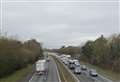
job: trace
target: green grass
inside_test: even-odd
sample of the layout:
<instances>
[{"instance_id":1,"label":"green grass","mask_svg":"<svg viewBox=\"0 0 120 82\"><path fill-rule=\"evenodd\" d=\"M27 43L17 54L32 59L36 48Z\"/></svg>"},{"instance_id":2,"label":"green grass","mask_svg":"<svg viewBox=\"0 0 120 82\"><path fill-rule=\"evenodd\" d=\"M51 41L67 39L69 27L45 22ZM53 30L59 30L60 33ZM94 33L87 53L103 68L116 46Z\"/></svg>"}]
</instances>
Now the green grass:
<instances>
[{"instance_id":1,"label":"green grass","mask_svg":"<svg viewBox=\"0 0 120 82\"><path fill-rule=\"evenodd\" d=\"M53 57L55 61L57 64L59 71L60 77L62 82L78 82L76 80L71 74L63 65L56 57Z\"/></svg>"},{"instance_id":2,"label":"green grass","mask_svg":"<svg viewBox=\"0 0 120 82\"><path fill-rule=\"evenodd\" d=\"M30 65L27 67L17 71L11 75L7 77L3 78L0 79L0 82L17 82L22 79L28 74L30 73L31 70L32 72L32 65Z\"/></svg>"},{"instance_id":3,"label":"green grass","mask_svg":"<svg viewBox=\"0 0 120 82\"><path fill-rule=\"evenodd\" d=\"M120 81L120 73L116 73L110 70L101 68L97 66L93 65L90 64L86 62L80 61L82 65L83 64L84 64L91 68L92 68L96 69L98 73L116 82Z\"/></svg>"}]
</instances>

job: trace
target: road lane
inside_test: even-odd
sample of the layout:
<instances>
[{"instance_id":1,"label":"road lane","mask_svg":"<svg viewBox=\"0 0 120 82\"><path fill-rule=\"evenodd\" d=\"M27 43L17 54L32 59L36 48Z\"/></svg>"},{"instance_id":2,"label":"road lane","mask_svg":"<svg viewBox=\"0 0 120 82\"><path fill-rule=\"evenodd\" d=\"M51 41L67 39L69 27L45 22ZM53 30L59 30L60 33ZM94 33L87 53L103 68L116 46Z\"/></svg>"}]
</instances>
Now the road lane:
<instances>
[{"instance_id":1,"label":"road lane","mask_svg":"<svg viewBox=\"0 0 120 82\"><path fill-rule=\"evenodd\" d=\"M80 81L81 82L97 82L95 80L90 77L86 71L81 71L83 72L79 75L80 74L75 74L76 76ZM72 69L71 71L74 73L74 71Z\"/></svg>"},{"instance_id":2,"label":"road lane","mask_svg":"<svg viewBox=\"0 0 120 82\"><path fill-rule=\"evenodd\" d=\"M83 72L79 75L80 74L76 75L75 73L76 77L81 81L79 82L114 82L106 78L104 78L100 75L96 76L98 77L93 77L89 74L89 70L85 70L87 71L81 71ZM71 71L74 73L74 71L72 69ZM88 69L90 69L89 67Z\"/></svg>"},{"instance_id":3,"label":"road lane","mask_svg":"<svg viewBox=\"0 0 120 82\"><path fill-rule=\"evenodd\" d=\"M94 77L90 76L88 71L81 71L83 72L79 75L76 75L79 79L81 82L114 82L106 78L104 78L100 75L99 75L96 77Z\"/></svg>"},{"instance_id":4,"label":"road lane","mask_svg":"<svg viewBox=\"0 0 120 82\"><path fill-rule=\"evenodd\" d=\"M83 72L79 75L76 75L79 79L81 82L114 82L106 78L104 78L100 75L99 75L96 77L94 77L90 76L88 71L81 71Z\"/></svg>"},{"instance_id":5,"label":"road lane","mask_svg":"<svg viewBox=\"0 0 120 82\"><path fill-rule=\"evenodd\" d=\"M98 80L100 82L114 82L112 81L111 80L104 77L100 75L97 77L96 76L96 80Z\"/></svg>"},{"instance_id":6,"label":"road lane","mask_svg":"<svg viewBox=\"0 0 120 82\"><path fill-rule=\"evenodd\" d=\"M49 65L49 69L48 72L49 70L47 82L59 82L59 77L57 73L57 70L55 61L51 58L50 57L51 61L50 60L48 67Z\"/></svg>"},{"instance_id":7,"label":"road lane","mask_svg":"<svg viewBox=\"0 0 120 82\"><path fill-rule=\"evenodd\" d=\"M33 74L32 78L28 81L31 82L59 82L59 77L57 73L57 71L56 64L52 58L50 58L50 61L48 63L48 72L47 79L46 81L44 76L39 76L35 74Z\"/></svg>"},{"instance_id":8,"label":"road lane","mask_svg":"<svg viewBox=\"0 0 120 82\"><path fill-rule=\"evenodd\" d=\"M90 68L87 69L89 70L83 71L82 70L82 74L78 75L75 74L76 76L80 81L81 82L114 82L110 80L106 78L105 78L102 76L98 74L98 77L94 77L90 76L89 71ZM72 69L71 71L74 73L74 71ZM67 66L67 68L68 68L68 67Z\"/></svg>"}]
</instances>

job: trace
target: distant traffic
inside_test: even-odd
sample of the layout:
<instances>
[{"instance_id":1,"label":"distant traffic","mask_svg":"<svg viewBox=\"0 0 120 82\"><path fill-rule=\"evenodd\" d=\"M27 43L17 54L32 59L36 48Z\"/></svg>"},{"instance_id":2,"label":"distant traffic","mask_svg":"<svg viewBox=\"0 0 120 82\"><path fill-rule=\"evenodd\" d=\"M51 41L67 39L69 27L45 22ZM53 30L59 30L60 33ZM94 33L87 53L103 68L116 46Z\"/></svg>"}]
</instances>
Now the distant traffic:
<instances>
[{"instance_id":1,"label":"distant traffic","mask_svg":"<svg viewBox=\"0 0 120 82\"><path fill-rule=\"evenodd\" d=\"M80 64L79 60L73 58L69 55L65 55L63 54L59 56L58 56L64 64L68 66L71 70L73 70L75 74L81 74L83 70L84 71L88 71L90 76L95 77L99 76L98 75L97 71L94 69L89 69L84 65Z\"/></svg>"}]
</instances>

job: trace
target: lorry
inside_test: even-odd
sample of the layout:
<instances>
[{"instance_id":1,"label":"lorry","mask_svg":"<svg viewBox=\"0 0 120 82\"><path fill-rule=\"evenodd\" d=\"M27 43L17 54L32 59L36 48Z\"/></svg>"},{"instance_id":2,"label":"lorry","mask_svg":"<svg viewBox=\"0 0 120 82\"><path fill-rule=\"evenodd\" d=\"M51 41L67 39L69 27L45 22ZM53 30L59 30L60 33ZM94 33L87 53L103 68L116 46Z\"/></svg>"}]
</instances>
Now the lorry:
<instances>
[{"instance_id":1,"label":"lorry","mask_svg":"<svg viewBox=\"0 0 120 82\"><path fill-rule=\"evenodd\" d=\"M42 59L44 60L38 60L36 63L36 74L39 75L47 75L48 70L48 66L46 60Z\"/></svg>"}]
</instances>

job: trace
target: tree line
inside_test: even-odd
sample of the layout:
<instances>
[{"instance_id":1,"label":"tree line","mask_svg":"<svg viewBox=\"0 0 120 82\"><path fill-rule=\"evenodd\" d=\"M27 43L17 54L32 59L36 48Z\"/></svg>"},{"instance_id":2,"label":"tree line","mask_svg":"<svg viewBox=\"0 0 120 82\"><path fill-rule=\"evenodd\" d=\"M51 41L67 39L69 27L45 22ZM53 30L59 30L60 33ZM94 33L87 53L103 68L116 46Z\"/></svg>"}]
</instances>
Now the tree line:
<instances>
[{"instance_id":1,"label":"tree line","mask_svg":"<svg viewBox=\"0 0 120 82\"><path fill-rule=\"evenodd\" d=\"M4 37L0 37L0 77L4 77L14 72L19 69L26 67L28 64L32 64L37 60L38 60L39 57L42 57L42 49L41 44L34 39L29 40L24 42L22 42L18 40L13 39Z\"/></svg>"},{"instance_id":2,"label":"tree line","mask_svg":"<svg viewBox=\"0 0 120 82\"><path fill-rule=\"evenodd\" d=\"M116 72L120 72L120 35L117 35L111 36L109 39L105 38L103 35L94 41L89 41L81 48L82 50L82 54L84 54L81 59L90 63L93 64L97 65L101 67L110 69Z\"/></svg>"},{"instance_id":3,"label":"tree line","mask_svg":"<svg viewBox=\"0 0 120 82\"><path fill-rule=\"evenodd\" d=\"M120 72L120 35L118 34L114 34L116 35L113 35L108 38L105 38L102 34L100 37L93 41L90 41L90 40L85 43L82 47L77 47L69 46L67 47L63 46L59 49L54 49L53 51L63 54L69 54L73 56L77 56L74 54L78 54L79 55L79 59L83 61L88 62L91 64L93 64L101 67L106 69L110 69L115 72Z\"/></svg>"},{"instance_id":4,"label":"tree line","mask_svg":"<svg viewBox=\"0 0 120 82\"><path fill-rule=\"evenodd\" d=\"M73 56L74 53L74 55L80 53L80 47L71 46L65 47L67 46L63 46L59 49L54 49L51 51L57 52L61 54L69 54Z\"/></svg>"}]
</instances>

